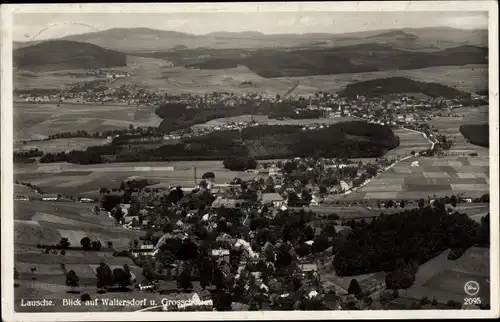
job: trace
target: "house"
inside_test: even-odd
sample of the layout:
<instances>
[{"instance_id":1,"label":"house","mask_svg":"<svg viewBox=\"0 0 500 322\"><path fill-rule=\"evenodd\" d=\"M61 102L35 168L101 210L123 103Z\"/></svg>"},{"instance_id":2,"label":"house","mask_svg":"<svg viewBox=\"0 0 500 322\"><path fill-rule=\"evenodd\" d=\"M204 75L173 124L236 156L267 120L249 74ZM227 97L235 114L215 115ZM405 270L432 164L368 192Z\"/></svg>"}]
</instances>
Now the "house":
<instances>
[{"instance_id":1,"label":"house","mask_svg":"<svg viewBox=\"0 0 500 322\"><path fill-rule=\"evenodd\" d=\"M230 252L228 249L220 248L218 249L212 249L211 254L214 257L218 259L223 260L227 262L230 260Z\"/></svg>"},{"instance_id":2,"label":"house","mask_svg":"<svg viewBox=\"0 0 500 322\"><path fill-rule=\"evenodd\" d=\"M241 207L242 201L243 200L224 198L220 198L220 197L213 201L213 202L211 206L213 208L228 208L233 209Z\"/></svg>"},{"instance_id":3,"label":"house","mask_svg":"<svg viewBox=\"0 0 500 322\"><path fill-rule=\"evenodd\" d=\"M141 247L139 248L132 249L131 252L134 257L136 257L140 255L147 256L153 256L154 250L155 252L154 245L141 245Z\"/></svg>"},{"instance_id":4,"label":"house","mask_svg":"<svg viewBox=\"0 0 500 322\"><path fill-rule=\"evenodd\" d=\"M299 265L300 270L304 273L311 273L316 272L318 271L318 267L317 264L305 263Z\"/></svg>"},{"instance_id":5,"label":"house","mask_svg":"<svg viewBox=\"0 0 500 322\"><path fill-rule=\"evenodd\" d=\"M281 174L281 169L275 166L273 166L269 168L269 176L276 176Z\"/></svg>"},{"instance_id":6,"label":"house","mask_svg":"<svg viewBox=\"0 0 500 322\"><path fill-rule=\"evenodd\" d=\"M95 200L91 198L86 198L84 197L80 199L80 202L83 203L94 203L95 201Z\"/></svg>"},{"instance_id":7,"label":"house","mask_svg":"<svg viewBox=\"0 0 500 322\"><path fill-rule=\"evenodd\" d=\"M128 215L129 211L131 205L129 204L120 204L114 207L112 211L112 212L118 210L119 208L124 216L125 218Z\"/></svg>"},{"instance_id":8,"label":"house","mask_svg":"<svg viewBox=\"0 0 500 322\"><path fill-rule=\"evenodd\" d=\"M271 205L274 207L281 207L285 202L282 196L281 196L277 193L263 193L262 196L262 203L265 205Z\"/></svg>"},{"instance_id":9,"label":"house","mask_svg":"<svg viewBox=\"0 0 500 322\"><path fill-rule=\"evenodd\" d=\"M312 196L312 198L310 202L310 206L318 206L322 201L320 197L316 196Z\"/></svg>"},{"instance_id":10,"label":"house","mask_svg":"<svg viewBox=\"0 0 500 322\"><path fill-rule=\"evenodd\" d=\"M140 225L139 221L139 217L137 216L127 216L123 218L126 225L131 225L138 226Z\"/></svg>"},{"instance_id":11,"label":"house","mask_svg":"<svg viewBox=\"0 0 500 322\"><path fill-rule=\"evenodd\" d=\"M57 194L45 194L42 196L42 200L45 201L57 201L59 199L59 195Z\"/></svg>"}]
</instances>

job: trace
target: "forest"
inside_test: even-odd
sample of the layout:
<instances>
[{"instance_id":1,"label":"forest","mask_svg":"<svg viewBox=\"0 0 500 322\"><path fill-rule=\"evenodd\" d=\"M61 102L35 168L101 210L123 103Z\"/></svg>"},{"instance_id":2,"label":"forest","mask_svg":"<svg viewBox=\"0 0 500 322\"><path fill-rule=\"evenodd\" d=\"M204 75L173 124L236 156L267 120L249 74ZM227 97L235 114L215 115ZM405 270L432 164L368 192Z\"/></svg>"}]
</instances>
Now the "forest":
<instances>
[{"instance_id":1,"label":"forest","mask_svg":"<svg viewBox=\"0 0 500 322\"><path fill-rule=\"evenodd\" d=\"M459 130L464 137L472 144L484 147L489 147L489 124L469 124L465 125L461 125Z\"/></svg>"},{"instance_id":2,"label":"forest","mask_svg":"<svg viewBox=\"0 0 500 322\"><path fill-rule=\"evenodd\" d=\"M382 271L389 272L400 270L415 264L419 265L428 261L447 249L466 249L475 245L489 245L489 215L480 224L471 219L465 214L457 213L449 214L446 210L444 200L437 200L432 208L431 206L408 210L389 216L382 216L361 227L354 227L353 231L345 241L337 245L337 252L332 263L338 275L348 276Z\"/></svg>"},{"instance_id":3,"label":"forest","mask_svg":"<svg viewBox=\"0 0 500 322\"><path fill-rule=\"evenodd\" d=\"M265 125L245 128L241 132L241 139L239 131L219 131L200 136L183 139L181 143L168 144L153 148L127 149L127 145L119 145L117 139L114 143L101 146L90 147L83 151L75 151L45 154L40 158L40 163L61 162L67 162L85 164L109 162L175 161L180 160L212 160L225 159L237 156L255 159L298 157L312 156L323 157L355 158L360 157L379 157L399 145L399 139L389 127L358 121L354 121L335 124L325 128L305 131L299 126L287 126ZM252 145L252 151L248 148Z\"/></svg>"}]
</instances>

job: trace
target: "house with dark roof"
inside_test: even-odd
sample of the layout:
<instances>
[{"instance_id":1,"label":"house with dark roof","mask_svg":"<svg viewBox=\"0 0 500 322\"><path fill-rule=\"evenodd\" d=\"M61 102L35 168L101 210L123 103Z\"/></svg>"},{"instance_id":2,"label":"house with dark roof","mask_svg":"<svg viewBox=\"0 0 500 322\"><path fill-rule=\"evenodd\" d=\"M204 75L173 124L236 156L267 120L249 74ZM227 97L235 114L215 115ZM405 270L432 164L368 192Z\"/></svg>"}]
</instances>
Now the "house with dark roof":
<instances>
[{"instance_id":1,"label":"house with dark roof","mask_svg":"<svg viewBox=\"0 0 500 322\"><path fill-rule=\"evenodd\" d=\"M283 197L277 193L264 193L262 194L262 198L261 200L262 204L275 207L280 207L285 204L285 201Z\"/></svg>"}]
</instances>

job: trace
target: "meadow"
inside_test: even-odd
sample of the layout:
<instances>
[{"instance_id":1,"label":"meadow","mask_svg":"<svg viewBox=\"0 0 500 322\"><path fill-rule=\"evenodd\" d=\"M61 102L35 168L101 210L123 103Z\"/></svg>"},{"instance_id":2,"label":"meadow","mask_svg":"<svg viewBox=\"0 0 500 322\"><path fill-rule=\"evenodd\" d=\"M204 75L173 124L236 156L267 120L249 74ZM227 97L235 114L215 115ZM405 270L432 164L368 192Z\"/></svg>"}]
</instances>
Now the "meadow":
<instances>
[{"instance_id":1,"label":"meadow","mask_svg":"<svg viewBox=\"0 0 500 322\"><path fill-rule=\"evenodd\" d=\"M356 119L351 117L333 118L325 118L303 119L285 119L281 120L270 118L265 115L242 115L240 116L219 118L211 120L203 124L198 124L191 127L194 129L201 129L221 125L232 122L251 122L252 120L259 123L261 125L298 125L302 126L304 125L323 124L327 125L340 123L343 122L356 121Z\"/></svg>"},{"instance_id":2,"label":"meadow","mask_svg":"<svg viewBox=\"0 0 500 322\"><path fill-rule=\"evenodd\" d=\"M34 296L56 300L57 308L45 308L49 311L78 310L78 307L62 308L61 298L79 298L80 294L68 294L69 289L65 284L65 271L60 267L63 263L67 270L74 270L80 278L80 285L77 289L81 294L88 293L93 298L97 296L114 297L116 294L98 295L96 290L95 266L104 261L111 267L121 267L125 264L129 265L134 276L142 280L141 274L142 270L129 259L124 257L115 257L111 254L117 250L127 249L130 242L135 239L139 240L140 232L129 230L115 224L113 219L104 214L97 215L93 213L93 205L86 205L74 203L39 201L16 201L14 205L14 233L15 265L20 275L18 281L19 287L15 288L15 300L36 298ZM68 238L72 247L80 247L80 238L89 237L93 240L100 240L103 246L100 251L84 251L80 249L68 249L64 255L60 254L44 253L42 249L36 248L37 243L49 245L56 244L64 237ZM31 309L17 305L16 310L25 311ZM113 243L112 248L107 247L108 240ZM113 308L102 307L97 310L109 310ZM36 269L33 273L32 267Z\"/></svg>"},{"instance_id":3,"label":"meadow","mask_svg":"<svg viewBox=\"0 0 500 322\"><path fill-rule=\"evenodd\" d=\"M191 68L169 66L169 63L159 59L128 56L128 69L132 74L130 78L119 80L114 84L118 86L132 81L145 87L174 94L190 93L201 94L210 93L216 91L227 91L241 94L255 92L267 93L271 95L284 94L299 81L299 85L291 94L292 96L301 95L305 96L312 95L318 91L336 92L342 90L348 84L359 81L390 77L407 77L418 81L435 82L469 92L481 90L488 87L488 66L482 65L447 66L408 70L396 70L362 73L354 73L330 75L293 77L265 78L256 74L246 67L241 65L235 68L216 70L203 70ZM243 85L242 82L250 82L250 85Z\"/></svg>"},{"instance_id":4,"label":"meadow","mask_svg":"<svg viewBox=\"0 0 500 322\"><path fill-rule=\"evenodd\" d=\"M43 164L18 164L14 170L14 179L23 182L29 182L41 188L44 193L60 193L64 195L95 197L99 196L100 187L118 188L122 180L135 178L144 178L153 183L151 187L166 187L170 185L188 187L194 187L194 167L196 167L196 177L199 182L204 172L214 172L216 179L216 183L226 183L237 177L248 179L261 176L247 172L231 171L223 168L222 161L181 161L177 162L159 162L123 163L88 165L81 165L65 163Z\"/></svg>"},{"instance_id":5,"label":"meadow","mask_svg":"<svg viewBox=\"0 0 500 322\"><path fill-rule=\"evenodd\" d=\"M318 91L338 92L350 83L366 80L389 77L407 77L418 81L435 82L450 86L466 91L475 91L487 88L488 80L488 67L484 65L444 66L410 70L392 70L375 72L297 77L282 77L270 79L259 76L246 67L241 65L235 68L215 70L204 70L174 66L167 60L145 57L127 56L127 66L116 70L131 72L131 78L119 79L114 83L108 84L109 87L118 87L124 84L134 83L156 91L172 94L180 94L185 93L200 94L211 93L215 91L232 92L239 94L254 92L283 95L299 81L298 86L290 95L312 95ZM39 73L16 72L14 85L16 89L25 89L44 88L59 89L77 81L101 79L103 77L88 77L81 71L64 71ZM246 86L242 82L249 82Z\"/></svg>"},{"instance_id":6,"label":"meadow","mask_svg":"<svg viewBox=\"0 0 500 322\"><path fill-rule=\"evenodd\" d=\"M73 150L84 150L90 146L94 146L103 145L110 142L110 141L106 139L96 138L61 138L63 139L58 139L43 141L31 141L24 144L21 142L14 142L14 151L28 151L35 148L40 150L46 153L50 153L67 152Z\"/></svg>"},{"instance_id":7,"label":"meadow","mask_svg":"<svg viewBox=\"0 0 500 322\"><path fill-rule=\"evenodd\" d=\"M348 200L403 199L416 199L437 196L447 196L461 194L471 197L478 197L489 192L489 157L430 157L428 158L413 158L400 162L390 169L379 175L378 177L356 191L340 198ZM410 166L414 160L419 160L419 166Z\"/></svg>"},{"instance_id":8,"label":"meadow","mask_svg":"<svg viewBox=\"0 0 500 322\"><path fill-rule=\"evenodd\" d=\"M456 260L448 260L447 257L450 249L420 266L416 276L416 280L412 287L404 291L400 291L400 295L405 297L419 299L425 296L431 300L435 297L440 303L445 303L450 300L454 300L463 303L465 294L464 287L467 282L472 280L478 282L480 286L480 290L478 295L483 303L490 303L489 281L490 273L490 250L487 248L471 247L466 251L464 255Z\"/></svg>"},{"instance_id":9,"label":"meadow","mask_svg":"<svg viewBox=\"0 0 500 322\"><path fill-rule=\"evenodd\" d=\"M159 125L161 120L154 112L154 107L100 104L89 104L67 103L58 104L54 103L50 104L37 104L22 102L14 102L13 108L14 128L14 140L20 140L39 139L44 138L51 134L81 130L89 133L100 132L110 130L128 128L131 123L135 126L150 127L155 127Z\"/></svg>"},{"instance_id":10,"label":"meadow","mask_svg":"<svg viewBox=\"0 0 500 322\"><path fill-rule=\"evenodd\" d=\"M469 143L459 130L459 126L466 124L480 124L489 122L488 106L482 106L480 107L463 107L452 110L459 116L455 117L434 117L429 123L442 134L443 134L452 139L455 142L448 153L463 154L476 153L480 156L489 156L489 149Z\"/></svg>"},{"instance_id":11,"label":"meadow","mask_svg":"<svg viewBox=\"0 0 500 322\"><path fill-rule=\"evenodd\" d=\"M384 156L389 159L398 157L405 157L411 155L411 151L418 152L425 149L430 147L431 143L421 134L415 131L410 131L412 130L398 128L393 130L394 134L400 138L400 142L399 146L391 150Z\"/></svg>"}]
</instances>

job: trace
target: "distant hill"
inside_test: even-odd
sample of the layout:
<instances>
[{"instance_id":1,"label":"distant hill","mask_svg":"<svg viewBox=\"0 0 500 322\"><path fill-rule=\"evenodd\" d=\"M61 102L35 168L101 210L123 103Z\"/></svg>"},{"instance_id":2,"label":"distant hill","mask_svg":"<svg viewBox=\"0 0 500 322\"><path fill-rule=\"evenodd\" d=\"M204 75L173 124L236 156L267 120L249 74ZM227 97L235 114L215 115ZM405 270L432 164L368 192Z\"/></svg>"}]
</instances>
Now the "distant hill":
<instances>
[{"instance_id":1,"label":"distant hill","mask_svg":"<svg viewBox=\"0 0 500 322\"><path fill-rule=\"evenodd\" d=\"M262 37L266 37L266 35L262 33L254 31L244 31L242 32L214 32L206 34L202 37L224 38L251 38Z\"/></svg>"},{"instance_id":2,"label":"distant hill","mask_svg":"<svg viewBox=\"0 0 500 322\"><path fill-rule=\"evenodd\" d=\"M298 34L264 34L254 31L232 32L214 32L203 35L195 35L186 33L145 28L117 28L101 31L68 36L61 39L68 40L86 42L117 51L130 53L134 52L161 51L172 50L179 46L192 49L198 48L227 49L231 48L252 49L278 47L303 47L316 48L335 46L345 46L356 45L373 42L381 42L397 48L415 50L437 50L466 45L481 46L488 46L488 35L487 30L464 30L445 27L425 28L380 30L339 34L320 33ZM33 43L19 43L15 46L25 46Z\"/></svg>"},{"instance_id":3,"label":"distant hill","mask_svg":"<svg viewBox=\"0 0 500 322\"><path fill-rule=\"evenodd\" d=\"M283 77L290 77L383 71L390 70L407 70L424 68L436 66L460 66L470 64L487 64L488 49L474 46L464 46L433 52L408 51L394 48L386 44L368 43L358 45L327 48L294 49L286 50L278 48L274 49L261 49L245 53L246 57L241 58L237 52L228 53L223 57L205 57L198 59L194 49L191 55L187 51L180 57L171 53L166 53L164 58L185 66L191 66L195 64L196 68L208 69L227 68L226 66L237 64L246 66L260 76L268 78ZM229 60L225 64L223 60Z\"/></svg>"},{"instance_id":4,"label":"distant hill","mask_svg":"<svg viewBox=\"0 0 500 322\"><path fill-rule=\"evenodd\" d=\"M16 49L13 53L13 60L14 66L20 69L35 70L53 70L76 69L84 69L114 67L126 66L126 55L122 53L106 49L92 44L72 41L60 40L53 40L26 47Z\"/></svg>"},{"instance_id":5,"label":"distant hill","mask_svg":"<svg viewBox=\"0 0 500 322\"><path fill-rule=\"evenodd\" d=\"M447 97L451 98L465 96L468 94L466 93L451 87L436 83L419 82L405 77L389 77L354 83L347 85L345 89L339 92L340 96L348 97L352 98L359 94L368 97L373 96L408 93L421 93L433 97Z\"/></svg>"}]
</instances>

